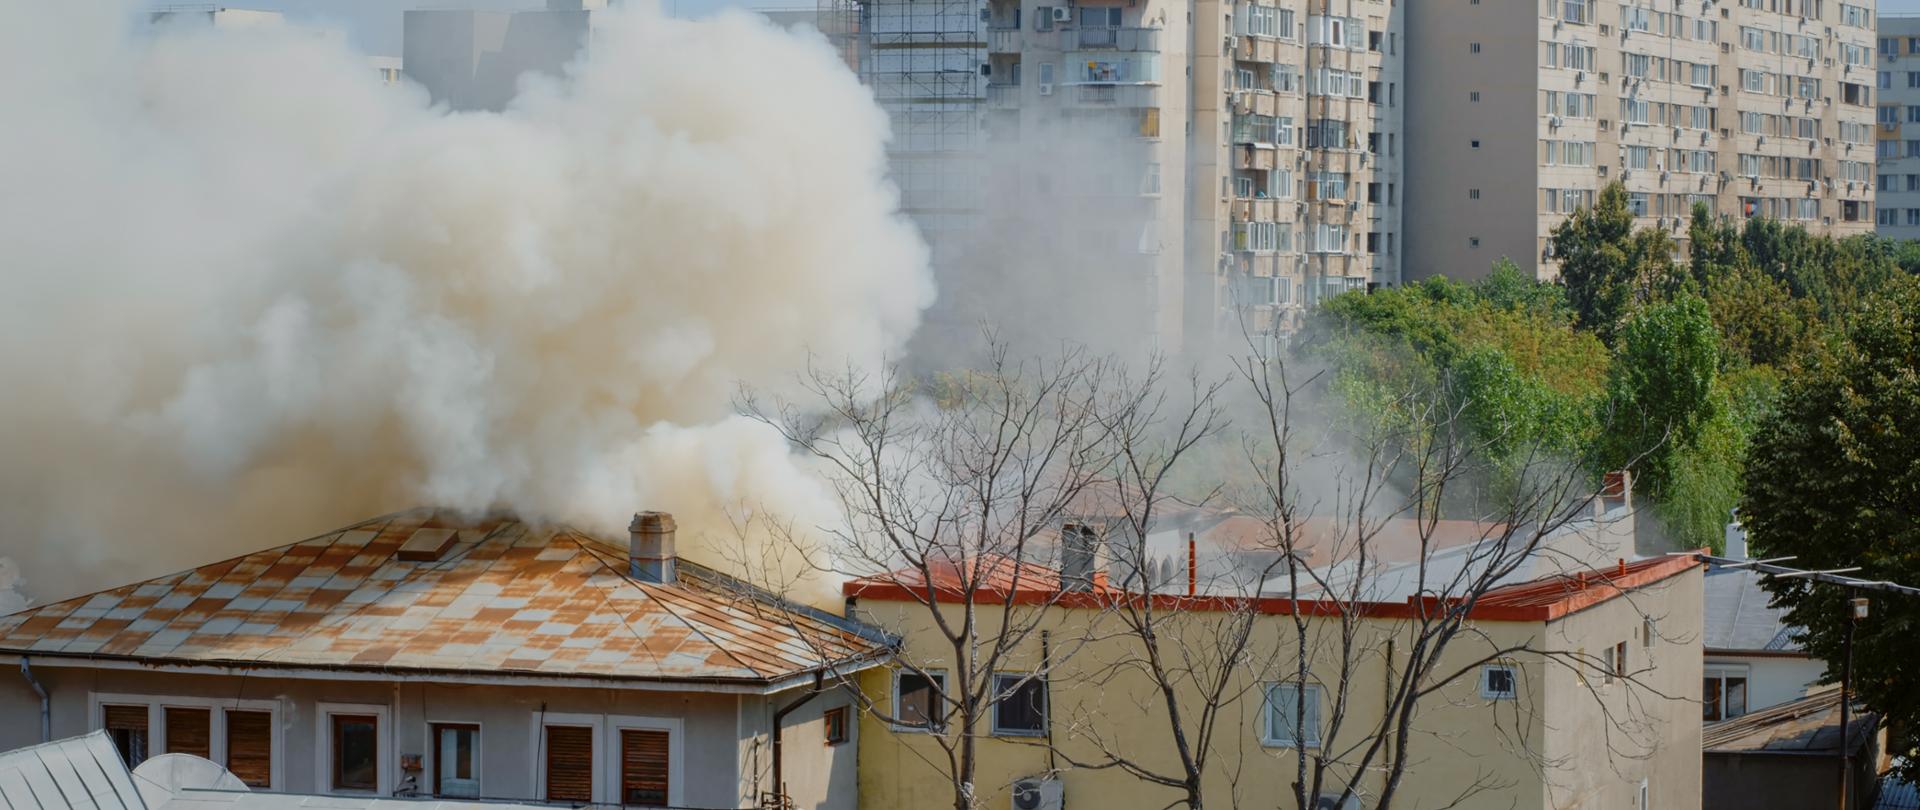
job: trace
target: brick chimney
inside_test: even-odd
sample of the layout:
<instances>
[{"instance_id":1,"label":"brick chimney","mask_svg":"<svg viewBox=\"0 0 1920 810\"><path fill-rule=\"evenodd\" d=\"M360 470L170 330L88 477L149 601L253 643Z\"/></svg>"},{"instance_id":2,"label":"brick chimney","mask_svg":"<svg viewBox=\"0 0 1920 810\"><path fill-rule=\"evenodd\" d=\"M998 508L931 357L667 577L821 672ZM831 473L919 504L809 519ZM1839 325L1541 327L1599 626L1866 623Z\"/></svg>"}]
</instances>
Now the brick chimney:
<instances>
[{"instance_id":1,"label":"brick chimney","mask_svg":"<svg viewBox=\"0 0 1920 810\"><path fill-rule=\"evenodd\" d=\"M1598 497L1601 516L1623 507L1631 508L1631 474L1625 470L1615 470L1604 474L1600 491Z\"/></svg>"},{"instance_id":2,"label":"brick chimney","mask_svg":"<svg viewBox=\"0 0 1920 810\"><path fill-rule=\"evenodd\" d=\"M630 524L630 545L629 552L630 574L643 581L665 584L675 583L675 521L670 513L649 511L635 514Z\"/></svg>"}]
</instances>

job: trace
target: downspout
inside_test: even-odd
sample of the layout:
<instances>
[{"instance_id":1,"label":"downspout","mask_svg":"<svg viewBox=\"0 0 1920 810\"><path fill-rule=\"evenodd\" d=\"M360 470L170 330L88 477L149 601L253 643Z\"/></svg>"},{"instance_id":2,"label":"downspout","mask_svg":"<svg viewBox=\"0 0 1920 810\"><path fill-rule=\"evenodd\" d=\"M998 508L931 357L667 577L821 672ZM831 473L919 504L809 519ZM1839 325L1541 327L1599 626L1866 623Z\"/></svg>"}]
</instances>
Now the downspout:
<instances>
[{"instance_id":1,"label":"downspout","mask_svg":"<svg viewBox=\"0 0 1920 810\"><path fill-rule=\"evenodd\" d=\"M772 766L773 788L782 798L786 796L783 772L783 722L786 717L812 700L823 691L824 671L815 671L813 687L804 695L792 702L776 710L772 720Z\"/></svg>"},{"instance_id":2,"label":"downspout","mask_svg":"<svg viewBox=\"0 0 1920 810\"><path fill-rule=\"evenodd\" d=\"M28 656L22 655L20 663L21 673L26 681L38 695L40 699L41 742L51 742L51 705L49 693L43 687L34 677L30 669Z\"/></svg>"}]
</instances>

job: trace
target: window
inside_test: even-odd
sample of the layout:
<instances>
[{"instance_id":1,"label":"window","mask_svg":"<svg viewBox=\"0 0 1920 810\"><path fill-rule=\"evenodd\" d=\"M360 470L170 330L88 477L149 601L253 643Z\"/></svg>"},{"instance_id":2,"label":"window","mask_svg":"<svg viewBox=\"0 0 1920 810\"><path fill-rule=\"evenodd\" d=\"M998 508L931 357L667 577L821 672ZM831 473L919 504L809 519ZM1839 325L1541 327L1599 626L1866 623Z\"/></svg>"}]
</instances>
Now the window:
<instances>
[{"instance_id":1,"label":"window","mask_svg":"<svg viewBox=\"0 0 1920 810\"><path fill-rule=\"evenodd\" d=\"M1469 237L1469 248L1480 248L1481 241L1479 237Z\"/></svg>"},{"instance_id":2,"label":"window","mask_svg":"<svg viewBox=\"0 0 1920 810\"><path fill-rule=\"evenodd\" d=\"M377 791L378 785L379 742L378 717L371 715L337 714L328 716L331 730L332 790Z\"/></svg>"},{"instance_id":3,"label":"window","mask_svg":"<svg viewBox=\"0 0 1920 810\"><path fill-rule=\"evenodd\" d=\"M432 724L432 791L435 796L446 798L477 798L481 796L480 783L477 773L479 726L471 724Z\"/></svg>"},{"instance_id":4,"label":"window","mask_svg":"<svg viewBox=\"0 0 1920 810\"><path fill-rule=\"evenodd\" d=\"M1481 95L1480 91L1470 91L1470 102L1477 103L1481 101Z\"/></svg>"},{"instance_id":5,"label":"window","mask_svg":"<svg viewBox=\"0 0 1920 810\"><path fill-rule=\"evenodd\" d=\"M894 716L899 727L907 729L941 730L944 726L944 704L941 695L944 691L944 673L917 673L901 671L896 673Z\"/></svg>"},{"instance_id":6,"label":"window","mask_svg":"<svg viewBox=\"0 0 1920 810\"><path fill-rule=\"evenodd\" d=\"M1517 692L1517 679L1515 669L1510 665L1490 664L1482 667L1480 681L1480 696L1489 699L1515 699Z\"/></svg>"},{"instance_id":7,"label":"window","mask_svg":"<svg viewBox=\"0 0 1920 810\"><path fill-rule=\"evenodd\" d=\"M671 734L668 730L645 728L622 728L620 732L620 804L627 806L663 806L669 804L670 786L670 752Z\"/></svg>"},{"instance_id":8,"label":"window","mask_svg":"<svg viewBox=\"0 0 1920 810\"><path fill-rule=\"evenodd\" d=\"M1272 89L1278 93L1293 93L1298 92L1299 84L1297 67L1290 64L1274 64L1272 71Z\"/></svg>"},{"instance_id":9,"label":"window","mask_svg":"<svg viewBox=\"0 0 1920 810\"><path fill-rule=\"evenodd\" d=\"M1274 746L1297 747L1313 747L1318 745L1321 692L1319 685L1290 683L1269 684L1266 690L1265 725L1262 743Z\"/></svg>"},{"instance_id":10,"label":"window","mask_svg":"<svg viewBox=\"0 0 1920 810\"><path fill-rule=\"evenodd\" d=\"M1469 189L1468 196L1469 200L1477 200L1481 198L1481 191L1477 188ZM1375 184L1370 184L1370 190Z\"/></svg>"},{"instance_id":11,"label":"window","mask_svg":"<svg viewBox=\"0 0 1920 810\"><path fill-rule=\"evenodd\" d=\"M251 789L270 789L272 782L273 715L270 711L228 710L224 712L226 752L225 761L227 770Z\"/></svg>"},{"instance_id":12,"label":"window","mask_svg":"<svg viewBox=\"0 0 1920 810\"><path fill-rule=\"evenodd\" d=\"M1627 643L1623 640L1614 646L1610 660L1611 664L1608 680L1610 682L1616 678L1624 678L1627 673Z\"/></svg>"},{"instance_id":13,"label":"window","mask_svg":"<svg viewBox=\"0 0 1920 810\"><path fill-rule=\"evenodd\" d=\"M1747 714L1747 669L1743 667L1717 667L1710 665L1703 671L1703 721L1713 722Z\"/></svg>"},{"instance_id":14,"label":"window","mask_svg":"<svg viewBox=\"0 0 1920 810\"><path fill-rule=\"evenodd\" d=\"M1478 42L1472 42L1470 45L1470 52L1474 54L1478 54L1482 52L1482 45Z\"/></svg>"},{"instance_id":15,"label":"window","mask_svg":"<svg viewBox=\"0 0 1920 810\"><path fill-rule=\"evenodd\" d=\"M994 686L996 697L993 718L993 732L1000 735L1043 735L1046 730L1046 681L1042 677L1020 674L995 674Z\"/></svg>"},{"instance_id":16,"label":"window","mask_svg":"<svg viewBox=\"0 0 1920 810\"><path fill-rule=\"evenodd\" d=\"M1913 208L1905 209L1906 226L1920 226L1920 209Z\"/></svg>"},{"instance_id":17,"label":"window","mask_svg":"<svg viewBox=\"0 0 1920 810\"><path fill-rule=\"evenodd\" d=\"M211 708L166 706L163 710L165 729L164 741L167 753L182 753L208 759L212 759L211 718Z\"/></svg>"},{"instance_id":18,"label":"window","mask_svg":"<svg viewBox=\"0 0 1920 810\"><path fill-rule=\"evenodd\" d=\"M147 705L103 705L103 726L115 747L129 768L139 766L149 755L149 711Z\"/></svg>"},{"instance_id":19,"label":"window","mask_svg":"<svg viewBox=\"0 0 1920 810\"><path fill-rule=\"evenodd\" d=\"M588 726L568 726L550 725L545 728L544 800L551 803L593 803L593 769L595 728Z\"/></svg>"},{"instance_id":20,"label":"window","mask_svg":"<svg viewBox=\"0 0 1920 810\"><path fill-rule=\"evenodd\" d=\"M842 706L828 709L823 714L825 741L827 745L839 745L849 741L849 720L847 707Z\"/></svg>"},{"instance_id":21,"label":"window","mask_svg":"<svg viewBox=\"0 0 1920 810\"><path fill-rule=\"evenodd\" d=\"M1571 23L1586 24L1589 20L1588 14L1589 0L1563 0L1562 14L1561 18L1567 22Z\"/></svg>"},{"instance_id":22,"label":"window","mask_svg":"<svg viewBox=\"0 0 1920 810\"><path fill-rule=\"evenodd\" d=\"M1475 149L1479 149L1481 145L1481 141L1477 139L1470 140L1470 148Z\"/></svg>"}]
</instances>

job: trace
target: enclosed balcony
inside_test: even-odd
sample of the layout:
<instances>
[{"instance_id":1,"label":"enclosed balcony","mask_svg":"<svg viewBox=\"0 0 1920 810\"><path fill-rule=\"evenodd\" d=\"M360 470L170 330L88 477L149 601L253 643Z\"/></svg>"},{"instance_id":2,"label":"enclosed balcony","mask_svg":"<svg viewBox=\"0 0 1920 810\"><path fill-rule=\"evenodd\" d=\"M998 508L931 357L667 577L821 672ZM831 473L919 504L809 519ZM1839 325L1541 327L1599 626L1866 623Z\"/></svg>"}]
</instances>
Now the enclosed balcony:
<instances>
[{"instance_id":1,"label":"enclosed balcony","mask_svg":"<svg viewBox=\"0 0 1920 810\"><path fill-rule=\"evenodd\" d=\"M990 54L1015 54L1021 52L1021 29L1010 27L993 27L988 29L988 49Z\"/></svg>"},{"instance_id":2,"label":"enclosed balcony","mask_svg":"<svg viewBox=\"0 0 1920 810\"><path fill-rule=\"evenodd\" d=\"M1133 52L1159 52L1162 29L1096 26L1078 28L1073 34L1077 47L1084 50L1113 50Z\"/></svg>"},{"instance_id":3,"label":"enclosed balcony","mask_svg":"<svg viewBox=\"0 0 1920 810\"><path fill-rule=\"evenodd\" d=\"M1160 89L1159 85L1139 84L1103 84L1077 84L1068 86L1067 101L1069 105L1083 107L1130 108L1158 108L1160 104ZM1150 124L1154 134L1158 134L1158 123L1157 118ZM1143 136L1149 125L1143 122Z\"/></svg>"}]
</instances>

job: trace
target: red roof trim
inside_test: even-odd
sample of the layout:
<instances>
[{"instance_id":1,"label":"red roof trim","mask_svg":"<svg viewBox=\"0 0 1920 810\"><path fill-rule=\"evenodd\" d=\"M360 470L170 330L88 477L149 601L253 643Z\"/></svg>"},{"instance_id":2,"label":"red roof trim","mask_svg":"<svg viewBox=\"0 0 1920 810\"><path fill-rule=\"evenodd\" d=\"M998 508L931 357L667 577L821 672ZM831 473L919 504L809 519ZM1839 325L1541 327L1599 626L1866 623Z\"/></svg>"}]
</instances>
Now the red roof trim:
<instances>
[{"instance_id":1,"label":"red roof trim","mask_svg":"<svg viewBox=\"0 0 1920 810\"><path fill-rule=\"evenodd\" d=\"M1568 576L1559 575L1497 588L1480 596L1468 616L1474 620L1529 622L1552 621L1602 603L1630 591L1678 575L1703 564L1693 555L1677 555L1636 561ZM1305 615L1338 615L1355 612L1368 618L1410 618L1437 613L1437 600L1430 598L1397 602L1366 602L1351 605L1332 600L1296 600L1285 597L1261 597L1248 600L1229 597L1190 597L1168 594L1152 595L1154 609L1169 610L1227 611L1251 608L1262 614L1290 615L1297 611ZM1056 605L1073 608L1102 608L1146 596L1113 591L1057 593L1051 590L1022 589L1010 596L1004 588L976 588L975 604ZM847 598L887 601L926 602L932 594L924 585L901 583L890 575L853 580L842 587ZM939 599L963 602L963 592L955 586L938 587ZM900 576L918 578L916 572L901 572Z\"/></svg>"}]
</instances>

